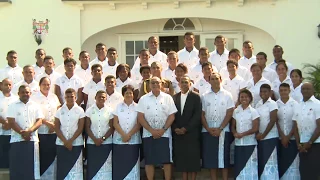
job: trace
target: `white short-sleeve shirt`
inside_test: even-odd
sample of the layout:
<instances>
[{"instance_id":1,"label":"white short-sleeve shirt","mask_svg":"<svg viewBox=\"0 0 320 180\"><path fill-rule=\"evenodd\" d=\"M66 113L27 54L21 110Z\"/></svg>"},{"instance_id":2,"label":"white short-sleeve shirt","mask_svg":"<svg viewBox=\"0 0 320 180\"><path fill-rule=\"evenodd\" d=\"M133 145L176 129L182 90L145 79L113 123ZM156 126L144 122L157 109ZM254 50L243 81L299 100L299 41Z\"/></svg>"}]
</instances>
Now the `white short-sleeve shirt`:
<instances>
[{"instance_id":1,"label":"white short-sleeve shirt","mask_svg":"<svg viewBox=\"0 0 320 180\"><path fill-rule=\"evenodd\" d=\"M86 110L86 115L89 119L90 117L91 124L90 128L93 134L96 138L100 138L103 137L110 128L109 123L111 119L113 119L112 109L108 107L104 107L100 109L98 108L96 104L94 104ZM112 144L112 135L106 139L102 144ZM92 140L89 135L87 142L87 144L95 144L93 140Z\"/></svg>"},{"instance_id":2,"label":"white short-sleeve shirt","mask_svg":"<svg viewBox=\"0 0 320 180\"><path fill-rule=\"evenodd\" d=\"M243 79L247 81L251 79L252 77L252 75L250 71L244 67L240 65L238 65L238 68L236 72L237 74L238 75L243 78ZM229 73L227 69L227 67L223 67L220 71L219 73L221 76L222 80L227 79L225 78L229 78Z\"/></svg>"},{"instance_id":3,"label":"white short-sleeve shirt","mask_svg":"<svg viewBox=\"0 0 320 180\"><path fill-rule=\"evenodd\" d=\"M97 56L96 58L92 60L89 64L90 67L95 64L100 64L103 68L107 63L108 65L108 59L106 56L104 61L100 61Z\"/></svg>"},{"instance_id":4,"label":"white short-sleeve shirt","mask_svg":"<svg viewBox=\"0 0 320 180\"><path fill-rule=\"evenodd\" d=\"M196 65L191 68L188 73L191 79L195 82L199 81L203 76L202 67L202 63L201 65L199 61ZM212 66L213 72L218 72L217 68L214 66Z\"/></svg>"},{"instance_id":5,"label":"white short-sleeve shirt","mask_svg":"<svg viewBox=\"0 0 320 180\"><path fill-rule=\"evenodd\" d=\"M123 102L119 104L118 105L113 114L118 117L120 127L126 134L129 133L138 122L137 121L137 116L138 112L136 111L137 105L137 104L133 102L133 103L128 106L128 105ZM132 138L127 142L122 142L122 139L120 134L118 133L120 132L115 131L114 134L113 139L113 143L116 144L141 144L141 140L140 131L139 131L130 137Z\"/></svg>"},{"instance_id":6,"label":"white short-sleeve shirt","mask_svg":"<svg viewBox=\"0 0 320 180\"><path fill-rule=\"evenodd\" d=\"M61 74L58 73L54 71L52 71L52 72L49 76L44 70L43 73L39 74L41 75L36 76L35 80L39 82L40 82L41 78L45 77L49 78L51 82L50 89L50 90L53 94L54 92L56 81L60 76L61 78Z\"/></svg>"},{"instance_id":7,"label":"white short-sleeve shirt","mask_svg":"<svg viewBox=\"0 0 320 180\"><path fill-rule=\"evenodd\" d=\"M89 65L87 69L83 69L81 66L77 66L79 67L75 68L75 70L74 74L76 75L82 80L83 84L84 85L85 85L92 79L91 68Z\"/></svg>"},{"instance_id":8,"label":"white short-sleeve shirt","mask_svg":"<svg viewBox=\"0 0 320 180\"><path fill-rule=\"evenodd\" d=\"M197 48L196 50L195 46L191 52L188 52L186 49L186 48L181 49L177 54L178 54L178 58L179 58L178 64L181 63L185 64L188 68L189 69L190 69L195 65L196 65L199 60L198 53L199 55L199 52Z\"/></svg>"},{"instance_id":9,"label":"white short-sleeve shirt","mask_svg":"<svg viewBox=\"0 0 320 180\"><path fill-rule=\"evenodd\" d=\"M257 62L256 60L256 56L252 55L251 59L250 57L249 59L244 56L240 58L240 60L238 62L239 64L249 70L251 69L252 64L256 63Z\"/></svg>"},{"instance_id":10,"label":"white short-sleeve shirt","mask_svg":"<svg viewBox=\"0 0 320 180\"><path fill-rule=\"evenodd\" d=\"M112 76L116 77L116 72L117 66L120 64L117 62L115 62L115 65L111 66L110 67L109 63L106 63L103 67L103 76L104 78L108 76L109 75L114 75Z\"/></svg>"},{"instance_id":11,"label":"white short-sleeve shirt","mask_svg":"<svg viewBox=\"0 0 320 180\"><path fill-rule=\"evenodd\" d=\"M247 83L243 78L238 75L236 75L232 80L229 78L224 79L222 83L222 87L226 90L231 93L232 97L232 98L235 104L238 100L238 97L240 89L243 89L247 87Z\"/></svg>"},{"instance_id":12,"label":"white short-sleeve shirt","mask_svg":"<svg viewBox=\"0 0 320 180\"><path fill-rule=\"evenodd\" d=\"M40 108L37 103L34 102L30 100L25 104L20 100L19 100L9 105L7 115L8 118L14 118L16 122L21 129L26 130L30 128L35 124L37 119L41 119L44 118L42 111L39 111ZM10 143L25 141L20 134L13 130L12 129ZM31 133L31 141L39 142L38 135L38 133L39 132L35 131Z\"/></svg>"},{"instance_id":13,"label":"white short-sleeve shirt","mask_svg":"<svg viewBox=\"0 0 320 180\"><path fill-rule=\"evenodd\" d=\"M278 79L278 75L277 75L276 71L275 71L267 66L263 69L262 76L268 80L272 83L273 82L277 79Z\"/></svg>"},{"instance_id":14,"label":"white short-sleeve shirt","mask_svg":"<svg viewBox=\"0 0 320 180\"><path fill-rule=\"evenodd\" d=\"M220 90L216 93L211 90L206 93L201 97L202 101L202 111L205 112L205 117L209 128L219 128L221 125L226 115L228 109L235 108L234 103L232 99L232 95L227 91L222 88L220 88ZM229 123L224 129L224 131L228 132L230 131L229 127ZM203 132L207 132L207 131L203 126L202 131Z\"/></svg>"},{"instance_id":15,"label":"white short-sleeve shirt","mask_svg":"<svg viewBox=\"0 0 320 180\"><path fill-rule=\"evenodd\" d=\"M44 119L53 123L54 123L55 117L54 117L56 113L58 106L60 106L60 103L56 95L50 92L49 92L48 96L43 95L40 91L36 93L31 95L31 100L37 103L41 109L44 116ZM38 132L40 134L49 134L49 127L44 124L43 124L39 127Z\"/></svg>"},{"instance_id":16,"label":"white short-sleeve shirt","mask_svg":"<svg viewBox=\"0 0 320 180\"><path fill-rule=\"evenodd\" d=\"M167 120L168 116L177 112L177 110L173 100L171 96L163 92L160 92L160 93L157 97L151 92L141 97L141 99L140 99L137 107L137 111L144 114L145 120L147 121L151 128L156 129L162 129L164 126ZM152 136L152 134L144 128L143 129L143 138L150 137ZM166 127L168 128L165 132L162 137L171 137L171 128Z\"/></svg>"},{"instance_id":17,"label":"white short-sleeve shirt","mask_svg":"<svg viewBox=\"0 0 320 180\"><path fill-rule=\"evenodd\" d=\"M253 96L253 101L252 103L253 105L254 108L256 104L261 100L260 93L260 88L262 84L267 84L271 86L272 89L272 86L269 80L268 80L263 77L255 84L254 83L253 77L251 80L250 79L247 85L247 89L251 92Z\"/></svg>"},{"instance_id":18,"label":"white short-sleeve shirt","mask_svg":"<svg viewBox=\"0 0 320 180\"><path fill-rule=\"evenodd\" d=\"M288 83L286 84L290 85L290 89L291 91L292 83L292 82L289 76L287 76L285 80L281 82L280 81L278 77L274 82L273 80L272 86L272 90L273 88L274 95L277 101L280 97L279 90L279 86L283 83Z\"/></svg>"},{"instance_id":19,"label":"white short-sleeve shirt","mask_svg":"<svg viewBox=\"0 0 320 180\"><path fill-rule=\"evenodd\" d=\"M132 85L136 90L138 87L137 83L135 83L132 79L128 77L124 82L119 79L121 78L117 78L116 81L116 85L115 90L120 93L122 93L122 87L126 85Z\"/></svg>"},{"instance_id":20,"label":"white short-sleeve shirt","mask_svg":"<svg viewBox=\"0 0 320 180\"><path fill-rule=\"evenodd\" d=\"M123 102L124 98L123 98L122 94L116 91L113 91L115 92L110 95L107 94L107 99L105 103L105 107L106 106L114 110L119 103Z\"/></svg>"},{"instance_id":21,"label":"white short-sleeve shirt","mask_svg":"<svg viewBox=\"0 0 320 180\"><path fill-rule=\"evenodd\" d=\"M199 94L202 95L207 92L211 90L211 84L208 82L202 77L197 83L196 81L193 87L193 88L197 88L195 89L199 90Z\"/></svg>"},{"instance_id":22,"label":"white short-sleeve shirt","mask_svg":"<svg viewBox=\"0 0 320 180\"><path fill-rule=\"evenodd\" d=\"M18 95L19 88L21 85L25 85L29 87L31 92L31 93L35 93L40 91L39 82L35 80L33 80L29 85L26 81L25 83L25 80L23 80L19 82L14 85L11 92L15 95Z\"/></svg>"},{"instance_id":23,"label":"white short-sleeve shirt","mask_svg":"<svg viewBox=\"0 0 320 180\"><path fill-rule=\"evenodd\" d=\"M298 103L292 98L290 97L288 101L285 104L281 99L277 100L278 110L277 114L278 116L278 123L281 129L285 136L287 136L291 131L293 127L293 120L292 120L294 113L294 111ZM294 139L294 136L292 136L291 139Z\"/></svg>"},{"instance_id":24,"label":"white short-sleeve shirt","mask_svg":"<svg viewBox=\"0 0 320 180\"><path fill-rule=\"evenodd\" d=\"M169 68L165 69L164 69L161 74L162 77L171 81L173 81L174 78L175 80L176 75L175 74L175 70L173 70Z\"/></svg>"},{"instance_id":25,"label":"white short-sleeve shirt","mask_svg":"<svg viewBox=\"0 0 320 180\"><path fill-rule=\"evenodd\" d=\"M43 73L45 69L44 66L40 67L36 64L32 65L33 69L34 67L35 76L37 76Z\"/></svg>"},{"instance_id":26,"label":"white short-sleeve shirt","mask_svg":"<svg viewBox=\"0 0 320 180\"><path fill-rule=\"evenodd\" d=\"M56 86L57 84L60 88L62 98L63 102L65 101L64 96L65 98L65 92L68 88L72 88L73 89L77 92L80 87L81 89L84 85L83 86L83 81L76 75L74 75L69 79L65 74L56 80Z\"/></svg>"},{"instance_id":27,"label":"white short-sleeve shirt","mask_svg":"<svg viewBox=\"0 0 320 180\"><path fill-rule=\"evenodd\" d=\"M138 66L134 68L131 70L131 79L137 84L141 82L143 78L140 73L140 66Z\"/></svg>"},{"instance_id":28,"label":"white short-sleeve shirt","mask_svg":"<svg viewBox=\"0 0 320 180\"><path fill-rule=\"evenodd\" d=\"M210 53L210 57L209 60L212 64L214 66L217 68L218 72L224 67L226 67L226 64L229 58L228 59L229 53L230 52L226 49L224 49L224 51L222 55L218 54L216 49L215 51L214 49L214 51Z\"/></svg>"},{"instance_id":29,"label":"white short-sleeve shirt","mask_svg":"<svg viewBox=\"0 0 320 180\"><path fill-rule=\"evenodd\" d=\"M302 82L300 85L295 88L293 87L293 83L290 89L291 90L290 95L294 100L298 102L302 101L303 97L301 92Z\"/></svg>"},{"instance_id":30,"label":"white short-sleeve shirt","mask_svg":"<svg viewBox=\"0 0 320 180\"><path fill-rule=\"evenodd\" d=\"M262 133L265 131L270 121L270 112L271 112L278 109L277 103L269 98L264 104L262 99L257 103L256 108L260 116L260 119L259 132ZM278 131L275 123L274 125L270 131L266 136L264 139L264 140L268 139L275 138L279 137Z\"/></svg>"},{"instance_id":31,"label":"white short-sleeve shirt","mask_svg":"<svg viewBox=\"0 0 320 180\"><path fill-rule=\"evenodd\" d=\"M15 84L23 80L24 78L22 73L23 69L19 66L17 64L17 66L13 68L8 65L7 65L2 69L1 70L0 77L0 81L1 81L6 78L10 79L13 83L14 84Z\"/></svg>"},{"instance_id":32,"label":"white short-sleeve shirt","mask_svg":"<svg viewBox=\"0 0 320 180\"><path fill-rule=\"evenodd\" d=\"M0 92L1 93L0 100L0 116L4 119L8 118L7 117L7 115L8 111L7 111L10 104L18 100L19 99L18 96L14 95L11 93L9 97L4 96L2 92ZM2 124L0 124L0 135L9 135L11 134L11 130L6 130L2 129Z\"/></svg>"},{"instance_id":33,"label":"white short-sleeve shirt","mask_svg":"<svg viewBox=\"0 0 320 180\"><path fill-rule=\"evenodd\" d=\"M298 105L296 107L294 111L294 113L293 120L297 122L298 129L300 137L300 143L304 143L309 142L309 141L313 134L317 126L316 121L316 120L320 118L320 101L318 100L313 96L307 101L300 101ZM314 143L320 143L320 137L318 137Z\"/></svg>"},{"instance_id":34,"label":"white short-sleeve shirt","mask_svg":"<svg viewBox=\"0 0 320 180\"><path fill-rule=\"evenodd\" d=\"M65 103L61 108L60 107L56 113L55 117L59 119L60 121L60 129L63 135L67 140L71 139L74 134L78 128L78 124L79 120L80 119L85 117L85 114L82 108L75 103L73 107L70 110ZM73 142L72 145L75 146L80 146L84 144L83 138L81 133ZM59 145L63 146L64 144L62 141L58 136L56 140L56 145Z\"/></svg>"},{"instance_id":35,"label":"white short-sleeve shirt","mask_svg":"<svg viewBox=\"0 0 320 180\"><path fill-rule=\"evenodd\" d=\"M234 110L233 115L234 120L235 118L236 124L236 129L237 133L242 133L252 129L253 125L253 121L258 118L259 118L259 114L256 109L252 108L250 105L245 109L242 108L242 105L240 105ZM255 134L250 134L252 135L245 136L239 139L237 137L235 140L235 144L236 146L240 146L257 145L257 140L256 142Z\"/></svg>"},{"instance_id":36,"label":"white short-sleeve shirt","mask_svg":"<svg viewBox=\"0 0 320 180\"><path fill-rule=\"evenodd\" d=\"M95 105L95 99L96 93L100 90L105 90L105 86L103 82L103 80L102 80L97 83L96 83L91 79L84 87L82 92L87 95L88 95L88 99L86 107L87 109L93 105L94 103Z\"/></svg>"}]
</instances>

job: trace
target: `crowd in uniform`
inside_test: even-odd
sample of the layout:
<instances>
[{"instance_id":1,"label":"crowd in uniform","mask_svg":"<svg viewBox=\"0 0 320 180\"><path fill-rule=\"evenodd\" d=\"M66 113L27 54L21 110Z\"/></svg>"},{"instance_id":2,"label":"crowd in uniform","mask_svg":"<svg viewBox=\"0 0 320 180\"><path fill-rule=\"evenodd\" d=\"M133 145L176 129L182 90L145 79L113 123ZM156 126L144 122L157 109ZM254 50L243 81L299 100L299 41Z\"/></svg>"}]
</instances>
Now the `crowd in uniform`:
<instances>
[{"instance_id":1,"label":"crowd in uniform","mask_svg":"<svg viewBox=\"0 0 320 180\"><path fill-rule=\"evenodd\" d=\"M0 70L1 89L0 98L0 168L9 168L11 180L55 179L78 180L83 179L84 161L87 167L87 179L102 180L140 180L140 163L142 159L148 180L154 179L155 166L162 165L166 180L172 179L172 171L182 172L182 178L195 180L201 168L209 169L212 180L217 179L217 175L220 170L224 180L228 179L228 169L233 168L234 178L240 180L278 180L315 180L319 177L320 157L320 101L315 98L313 84L303 82L302 72L283 59L284 49L277 44L272 48L274 59L268 66L266 53L260 52L255 55L252 41L243 41L242 56L238 49L226 49L226 38L222 36L215 37L215 49L212 53L204 46L198 50L194 45L196 40L194 33L188 32L184 35L185 47L178 52L170 51L167 55L158 50L159 40L152 35L148 40L148 49L142 49L132 68L127 64L119 64L116 48L107 48L102 42L96 45L96 58L91 60L89 53L85 51L79 52L79 61L75 60L72 49L68 47L62 50L63 64L56 65L53 57L47 55L44 49L38 49L35 53L36 64L22 67L18 66L18 53L12 50L7 53L7 66Z\"/></svg>"}]
</instances>

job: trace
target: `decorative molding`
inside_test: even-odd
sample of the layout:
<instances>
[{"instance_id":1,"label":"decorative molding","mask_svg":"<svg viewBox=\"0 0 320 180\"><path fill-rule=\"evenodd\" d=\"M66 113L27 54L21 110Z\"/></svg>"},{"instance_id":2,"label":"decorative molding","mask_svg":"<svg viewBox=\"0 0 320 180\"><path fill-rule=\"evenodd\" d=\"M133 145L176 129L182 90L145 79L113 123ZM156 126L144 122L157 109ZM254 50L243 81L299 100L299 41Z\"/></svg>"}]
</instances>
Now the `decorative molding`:
<instances>
[{"instance_id":1,"label":"decorative molding","mask_svg":"<svg viewBox=\"0 0 320 180\"><path fill-rule=\"evenodd\" d=\"M180 7L180 2L179 1L175 1L174 4L174 8L177 9Z\"/></svg>"},{"instance_id":2,"label":"decorative molding","mask_svg":"<svg viewBox=\"0 0 320 180\"><path fill-rule=\"evenodd\" d=\"M240 7L244 5L244 1L246 0L238 0L238 6L240 6Z\"/></svg>"},{"instance_id":3,"label":"decorative molding","mask_svg":"<svg viewBox=\"0 0 320 180\"><path fill-rule=\"evenodd\" d=\"M116 10L116 4L114 3L109 3L110 9L112 10Z\"/></svg>"},{"instance_id":4,"label":"decorative molding","mask_svg":"<svg viewBox=\"0 0 320 180\"><path fill-rule=\"evenodd\" d=\"M146 2L142 2L142 4L141 4L143 9L148 9L148 3Z\"/></svg>"}]
</instances>

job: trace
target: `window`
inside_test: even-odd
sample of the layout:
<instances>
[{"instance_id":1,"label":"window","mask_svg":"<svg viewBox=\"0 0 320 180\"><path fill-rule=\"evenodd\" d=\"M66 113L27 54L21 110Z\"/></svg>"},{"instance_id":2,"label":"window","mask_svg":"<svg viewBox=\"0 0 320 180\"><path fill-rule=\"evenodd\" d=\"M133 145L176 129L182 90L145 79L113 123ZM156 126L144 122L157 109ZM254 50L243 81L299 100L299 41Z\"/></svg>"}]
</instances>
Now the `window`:
<instances>
[{"instance_id":1,"label":"window","mask_svg":"<svg viewBox=\"0 0 320 180\"><path fill-rule=\"evenodd\" d=\"M139 55L140 50L146 48L147 48L147 41L125 41L125 45L126 49L125 48L126 56L126 63L132 68L134 64L136 59Z\"/></svg>"},{"instance_id":2,"label":"window","mask_svg":"<svg viewBox=\"0 0 320 180\"><path fill-rule=\"evenodd\" d=\"M188 18L172 18L168 20L165 24L163 30L169 31L172 30L170 31L179 30L177 31L182 30L195 30L195 27L191 20Z\"/></svg>"}]
</instances>

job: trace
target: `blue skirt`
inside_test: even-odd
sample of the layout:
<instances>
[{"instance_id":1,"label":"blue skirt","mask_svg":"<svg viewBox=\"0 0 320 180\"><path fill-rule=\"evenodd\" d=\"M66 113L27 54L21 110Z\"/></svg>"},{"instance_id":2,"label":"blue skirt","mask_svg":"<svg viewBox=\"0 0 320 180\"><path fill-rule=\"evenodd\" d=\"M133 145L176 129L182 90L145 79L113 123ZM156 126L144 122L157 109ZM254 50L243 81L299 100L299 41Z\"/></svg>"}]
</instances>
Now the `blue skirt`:
<instances>
[{"instance_id":1,"label":"blue skirt","mask_svg":"<svg viewBox=\"0 0 320 180\"><path fill-rule=\"evenodd\" d=\"M258 170L257 149L256 145L250 145L248 146L235 146L234 168L234 177L238 180L258 180Z\"/></svg>"},{"instance_id":2,"label":"blue skirt","mask_svg":"<svg viewBox=\"0 0 320 180\"><path fill-rule=\"evenodd\" d=\"M112 179L115 180L136 180L140 179L140 165L139 154L140 144L113 144L113 159L112 164L113 168Z\"/></svg>"},{"instance_id":3,"label":"blue skirt","mask_svg":"<svg viewBox=\"0 0 320 180\"><path fill-rule=\"evenodd\" d=\"M218 137L211 136L208 132L203 132L202 135L202 162L203 168L211 169L224 168L229 168L230 166L230 145L232 141L232 134L229 132L221 132L220 136Z\"/></svg>"},{"instance_id":4,"label":"blue skirt","mask_svg":"<svg viewBox=\"0 0 320 180\"><path fill-rule=\"evenodd\" d=\"M304 152L299 154L300 158L300 165L299 169L300 169L301 180L319 180L320 178L320 152L320 143L313 143L308 151L309 152Z\"/></svg>"},{"instance_id":5,"label":"blue skirt","mask_svg":"<svg viewBox=\"0 0 320 180\"><path fill-rule=\"evenodd\" d=\"M95 144L88 144L86 145L87 151L87 163L88 161L87 168L87 180L112 180L112 151L113 145L111 144L103 144L99 146L93 145Z\"/></svg>"},{"instance_id":6,"label":"blue skirt","mask_svg":"<svg viewBox=\"0 0 320 180\"><path fill-rule=\"evenodd\" d=\"M290 143L289 143L287 148L286 148L281 144L281 140L279 140L278 152L279 172L279 176L281 180L300 180L299 164L299 160L298 151L297 145L295 140L290 140Z\"/></svg>"},{"instance_id":7,"label":"blue skirt","mask_svg":"<svg viewBox=\"0 0 320 180\"><path fill-rule=\"evenodd\" d=\"M278 180L279 178L278 167L277 154L278 138L271 138L273 139L269 139L258 141L258 167L259 179L262 180L270 180L270 179L274 180Z\"/></svg>"},{"instance_id":8,"label":"blue skirt","mask_svg":"<svg viewBox=\"0 0 320 180\"><path fill-rule=\"evenodd\" d=\"M145 165L151 165L168 164L172 162L172 142L171 138L162 137L157 139L155 139L152 137L142 138L143 143L144 153Z\"/></svg>"},{"instance_id":9,"label":"blue skirt","mask_svg":"<svg viewBox=\"0 0 320 180\"><path fill-rule=\"evenodd\" d=\"M9 158L10 142L10 137L12 136L4 135L0 135L0 169L4 169L9 168Z\"/></svg>"},{"instance_id":10,"label":"blue skirt","mask_svg":"<svg viewBox=\"0 0 320 180\"><path fill-rule=\"evenodd\" d=\"M40 159L40 170L41 180L49 180L56 179L56 149L57 149L55 144L56 140L56 134L38 134L39 138L40 142L39 141Z\"/></svg>"}]
</instances>

